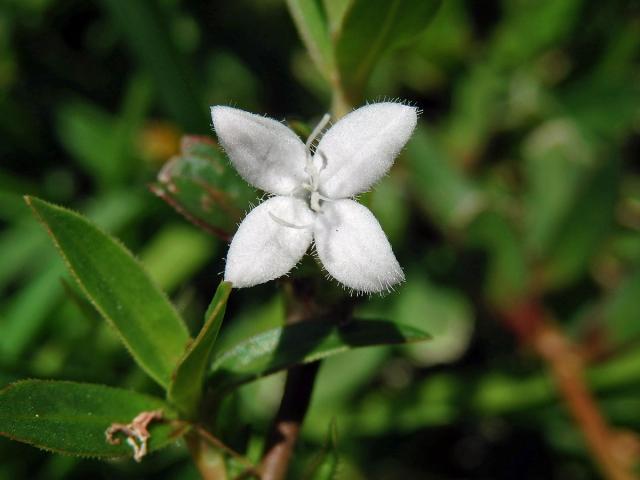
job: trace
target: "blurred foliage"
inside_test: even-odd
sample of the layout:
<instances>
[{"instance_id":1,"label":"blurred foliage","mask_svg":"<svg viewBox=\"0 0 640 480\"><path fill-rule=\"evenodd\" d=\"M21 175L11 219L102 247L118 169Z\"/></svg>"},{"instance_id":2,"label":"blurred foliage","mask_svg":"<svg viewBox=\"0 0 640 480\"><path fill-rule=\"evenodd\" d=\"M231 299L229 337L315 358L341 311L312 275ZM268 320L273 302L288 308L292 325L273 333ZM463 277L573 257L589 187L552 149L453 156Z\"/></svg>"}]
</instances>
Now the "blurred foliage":
<instances>
[{"instance_id":1,"label":"blurred foliage","mask_svg":"<svg viewBox=\"0 0 640 480\"><path fill-rule=\"evenodd\" d=\"M636 163L640 145L640 7L635 1L527 0L478 2L447 0L436 9L427 30L401 38L393 54L376 49L369 82L353 76L367 100L401 97L423 110L419 128L389 176L363 199L381 220L408 279L392 296L360 300L356 313L359 318L380 318L432 332L433 343L356 350L324 361L291 478L399 479L404 478L598 478L598 474L540 362L520 347L495 314L533 296L542 298L563 329L589 353L588 379L612 424L639 430L640 342L640 177ZM259 197L225 171L226 164L212 141L180 146L181 135L210 135L209 106L220 103L310 124L329 108L332 92L321 71L327 49L340 47L337 67L369 59L370 46L337 33L338 25L359 23L366 2L251 0L210 2L155 0L82 2L78 0L6 0L0 3L0 377L3 386L20 378L49 378L102 383L156 395L159 388L136 368L115 334L78 295L55 251L21 199L25 193L73 207L134 250L158 286L168 293L193 334L199 330L224 265L225 243L192 225L149 191L149 184L171 194L170 183L189 194L183 207L203 221L231 231L237 219L212 217L192 173L206 171L208 188L233 187L238 215ZM0 478L199 478L181 443L141 464L123 460L109 463L51 455L0 437ZM231 446L255 460L282 389L281 375L243 386L226 401L218 430ZM283 301L275 282L232 295L219 336L224 349L251 335L282 327ZM309 57L298 37L299 20L290 16L286 5L312 5L331 34ZM371 2L379 5L423 2Z\"/></svg>"}]
</instances>

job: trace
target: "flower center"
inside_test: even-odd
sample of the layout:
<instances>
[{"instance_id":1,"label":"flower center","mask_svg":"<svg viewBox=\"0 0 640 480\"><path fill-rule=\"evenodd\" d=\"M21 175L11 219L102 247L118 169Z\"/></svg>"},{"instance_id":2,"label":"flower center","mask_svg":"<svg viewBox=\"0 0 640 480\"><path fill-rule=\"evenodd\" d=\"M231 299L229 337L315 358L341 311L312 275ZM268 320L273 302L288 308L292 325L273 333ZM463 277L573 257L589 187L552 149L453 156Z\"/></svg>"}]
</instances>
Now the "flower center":
<instances>
[{"instance_id":1,"label":"flower center","mask_svg":"<svg viewBox=\"0 0 640 480\"><path fill-rule=\"evenodd\" d=\"M315 212L321 212L321 200L329 200L328 198L321 195L318 190L319 184L319 177L322 170L326 167L327 159L321 151L315 152L322 157L323 162L321 167L317 168L313 161L311 149L312 144L330 121L330 116L327 112L322 118L318 124L310 134L305 145L306 147L306 159L305 172L308 176L308 181L302 184L302 188L310 192L309 199L309 208Z\"/></svg>"},{"instance_id":2,"label":"flower center","mask_svg":"<svg viewBox=\"0 0 640 480\"><path fill-rule=\"evenodd\" d=\"M310 209L315 212L321 212L322 208L321 201L331 201L331 199L324 196L318 191L320 174L327 164L327 160L323 152L317 150L315 155L319 155L322 159L322 164L320 168L317 168L313 161L313 156L311 150L311 146L329 122L331 116L327 113L322 118L318 124L311 133L306 141L305 172L308 176L307 180L301 184L301 188L309 193L307 197ZM279 217L271 212L269 212L271 219L277 223L288 228L301 229L309 228L312 225L297 225Z\"/></svg>"}]
</instances>

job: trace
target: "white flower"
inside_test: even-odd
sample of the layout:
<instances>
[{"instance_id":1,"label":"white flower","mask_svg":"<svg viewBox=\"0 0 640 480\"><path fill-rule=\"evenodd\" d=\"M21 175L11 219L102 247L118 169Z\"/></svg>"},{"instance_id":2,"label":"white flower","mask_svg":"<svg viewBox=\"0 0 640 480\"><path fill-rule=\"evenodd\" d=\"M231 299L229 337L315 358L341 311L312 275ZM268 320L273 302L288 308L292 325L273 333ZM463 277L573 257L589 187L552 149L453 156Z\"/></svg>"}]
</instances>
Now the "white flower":
<instances>
[{"instance_id":1,"label":"white flower","mask_svg":"<svg viewBox=\"0 0 640 480\"><path fill-rule=\"evenodd\" d=\"M404 280L404 274L379 223L371 212L350 198L368 189L387 173L397 155L409 139L417 122L417 109L400 103L384 102L365 106L348 114L325 133L312 154L311 145L330 119L326 114L305 145L294 132L278 121L225 106L216 106L211 109L213 124L219 140L237 171L250 184L274 195L255 208L244 218L231 242L226 262L225 279L237 287L250 287L285 275L297 264L313 242L318 256L328 273L347 287L360 292L381 292Z\"/></svg>"}]
</instances>

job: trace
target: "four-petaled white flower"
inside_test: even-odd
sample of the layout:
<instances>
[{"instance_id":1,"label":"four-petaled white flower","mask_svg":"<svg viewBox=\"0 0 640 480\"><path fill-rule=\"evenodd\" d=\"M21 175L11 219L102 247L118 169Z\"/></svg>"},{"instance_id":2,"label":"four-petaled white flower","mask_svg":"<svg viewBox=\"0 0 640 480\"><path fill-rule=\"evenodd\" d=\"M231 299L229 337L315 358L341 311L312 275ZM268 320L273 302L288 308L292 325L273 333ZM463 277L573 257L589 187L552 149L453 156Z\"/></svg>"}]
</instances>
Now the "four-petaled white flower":
<instances>
[{"instance_id":1,"label":"four-petaled white flower","mask_svg":"<svg viewBox=\"0 0 640 480\"><path fill-rule=\"evenodd\" d=\"M313 242L318 256L327 272L344 285L356 291L370 293L386 291L404 279L404 274L379 223L369 210L350 198L365 191L387 173L397 155L411 136L417 121L417 108L399 103L385 102L366 105L348 114L325 133L312 154L311 145L329 121L327 114L310 136L305 146L294 132L278 121L229 107L217 106L211 108L213 124L219 140L237 171L250 184L273 195L250 212L241 223L231 243L226 261L225 280L232 282L235 287L250 287L285 275L297 264Z\"/></svg>"}]
</instances>

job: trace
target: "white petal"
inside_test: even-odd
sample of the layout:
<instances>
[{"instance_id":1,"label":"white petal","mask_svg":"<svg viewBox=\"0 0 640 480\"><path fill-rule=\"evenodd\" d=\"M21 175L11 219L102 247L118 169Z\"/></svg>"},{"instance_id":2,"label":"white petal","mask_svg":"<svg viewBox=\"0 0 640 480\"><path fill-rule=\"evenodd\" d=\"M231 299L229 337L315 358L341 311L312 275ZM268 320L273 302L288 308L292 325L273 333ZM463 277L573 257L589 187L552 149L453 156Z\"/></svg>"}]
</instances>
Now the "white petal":
<instances>
[{"instance_id":1,"label":"white petal","mask_svg":"<svg viewBox=\"0 0 640 480\"><path fill-rule=\"evenodd\" d=\"M225 280L232 282L234 287L249 287L275 279L285 274L294 267L304 254L311 243L314 214L302 200L289 197L276 196L267 200L255 208L244 218L231 242L226 261ZM273 215L283 222L306 228L296 228L284 225L273 219Z\"/></svg>"},{"instance_id":2,"label":"white petal","mask_svg":"<svg viewBox=\"0 0 640 480\"><path fill-rule=\"evenodd\" d=\"M399 103L386 102L368 105L351 112L329 129L318 144L314 161L319 168L326 161L326 165L320 175L320 192L331 198L346 198L367 190L389 170L397 155L409 139L417 123L417 108Z\"/></svg>"},{"instance_id":3,"label":"white petal","mask_svg":"<svg viewBox=\"0 0 640 480\"><path fill-rule=\"evenodd\" d=\"M245 180L256 187L269 192L282 195L288 195L305 180L306 176L304 171L306 154L305 146L294 132L278 121L230 107L216 106L211 108L213 125L219 141L236 169Z\"/></svg>"},{"instance_id":4,"label":"white petal","mask_svg":"<svg viewBox=\"0 0 640 480\"><path fill-rule=\"evenodd\" d=\"M318 255L327 271L338 281L355 290L368 293L381 292L404 280L404 274L393 253L389 242L374 215L365 207L352 200L345 199L323 203L323 211L317 215L314 230L314 241Z\"/></svg>"}]
</instances>

